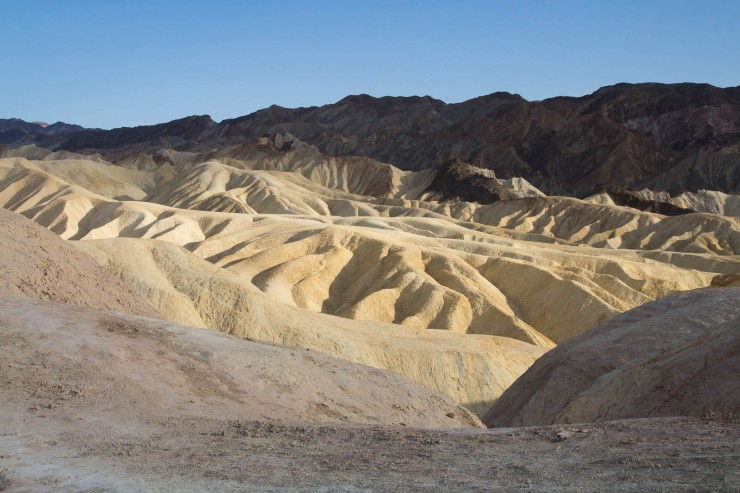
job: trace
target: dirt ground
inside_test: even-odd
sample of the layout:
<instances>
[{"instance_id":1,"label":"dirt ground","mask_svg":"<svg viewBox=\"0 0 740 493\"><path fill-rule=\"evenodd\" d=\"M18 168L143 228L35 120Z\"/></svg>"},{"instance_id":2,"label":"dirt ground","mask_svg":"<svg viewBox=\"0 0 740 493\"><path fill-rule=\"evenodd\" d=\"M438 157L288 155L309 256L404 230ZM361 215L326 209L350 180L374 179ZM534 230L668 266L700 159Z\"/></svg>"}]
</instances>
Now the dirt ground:
<instances>
[{"instance_id":1,"label":"dirt ground","mask_svg":"<svg viewBox=\"0 0 740 493\"><path fill-rule=\"evenodd\" d=\"M200 419L173 419L142 422L101 420L96 417L50 417L40 411L6 415L0 423L0 485L8 491L304 491L474 491L502 489L516 491L737 491L740 486L740 425L732 422L693 418L659 418L576 425L507 429L443 431L355 425L292 425Z\"/></svg>"}]
</instances>

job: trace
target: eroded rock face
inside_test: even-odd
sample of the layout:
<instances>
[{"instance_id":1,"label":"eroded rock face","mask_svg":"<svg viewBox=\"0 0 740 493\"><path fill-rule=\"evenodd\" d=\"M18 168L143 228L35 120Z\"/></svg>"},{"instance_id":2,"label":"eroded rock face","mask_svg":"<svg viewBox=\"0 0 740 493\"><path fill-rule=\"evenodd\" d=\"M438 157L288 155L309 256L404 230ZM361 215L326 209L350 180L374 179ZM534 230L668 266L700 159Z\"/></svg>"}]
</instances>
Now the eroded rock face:
<instances>
[{"instance_id":1,"label":"eroded rock face","mask_svg":"<svg viewBox=\"0 0 740 493\"><path fill-rule=\"evenodd\" d=\"M459 160L452 160L438 166L435 170L434 178L425 191L424 196L425 200L450 201L462 201L482 203L489 203L520 198L543 196L543 193L521 178L504 180L498 179L492 170L479 168Z\"/></svg>"},{"instance_id":2,"label":"eroded rock face","mask_svg":"<svg viewBox=\"0 0 740 493\"><path fill-rule=\"evenodd\" d=\"M617 190L609 192L609 194L615 204L629 207L644 211L673 216L696 212L700 212L693 209L682 207L671 202L671 197L667 194L657 194L648 190L638 191Z\"/></svg>"},{"instance_id":3,"label":"eroded rock face","mask_svg":"<svg viewBox=\"0 0 740 493\"><path fill-rule=\"evenodd\" d=\"M125 166L81 159L79 155L47 153L38 161L19 157L0 160L0 206L20 212L65 239L75 242L170 320L282 344L307 347L345 359L402 373L421 384L445 392L478 413L485 413L495 399L545 351L626 310L671 293L708 286L717 275L736 272L740 235L735 219L709 214L665 216L613 205L607 199L595 204L572 198L542 196L523 182L497 179L491 171L465 165L461 170L486 180L498 191L534 193L485 205L472 202L427 200L424 193L433 177L425 172L409 172L366 158L334 158L314 151L280 150L290 141L273 138L215 153L204 163L197 154L181 152L131 155Z\"/></svg>"},{"instance_id":4,"label":"eroded rock face","mask_svg":"<svg viewBox=\"0 0 740 493\"><path fill-rule=\"evenodd\" d=\"M740 325L740 287L706 289L682 293L661 299L626 312L552 350L540 359L506 391L485 416L484 421L488 426L511 426L585 422L656 416L700 416L708 413L735 414L740 412Z\"/></svg>"},{"instance_id":5,"label":"eroded rock face","mask_svg":"<svg viewBox=\"0 0 740 493\"><path fill-rule=\"evenodd\" d=\"M190 326L211 328L253 340L266 341L287 346L308 348L346 360L392 371L406 376L425 387L442 391L481 416L495 399L544 352L543 348L507 337L462 334L446 330L427 330L384 323L378 319L354 320L317 313L284 303L280 299L260 291L245 277L215 266L182 248L161 241L127 238L72 242L122 279L131 289L145 297L166 319Z\"/></svg>"},{"instance_id":6,"label":"eroded rock face","mask_svg":"<svg viewBox=\"0 0 740 493\"><path fill-rule=\"evenodd\" d=\"M730 216L740 216L740 195L731 195L716 191L702 190L695 192L684 192L675 196L665 191L659 192L645 188L640 190L613 190L596 194L585 199L590 202L625 206L649 212L653 212L664 215L680 215L695 212L716 214Z\"/></svg>"}]
</instances>

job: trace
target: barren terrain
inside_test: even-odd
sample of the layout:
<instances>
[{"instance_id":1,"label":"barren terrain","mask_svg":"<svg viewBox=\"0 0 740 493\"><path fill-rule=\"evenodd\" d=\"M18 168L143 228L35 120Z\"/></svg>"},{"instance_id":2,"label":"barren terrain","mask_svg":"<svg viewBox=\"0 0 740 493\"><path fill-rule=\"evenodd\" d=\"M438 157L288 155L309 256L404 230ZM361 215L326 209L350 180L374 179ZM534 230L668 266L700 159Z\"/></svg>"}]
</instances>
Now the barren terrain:
<instances>
[{"instance_id":1,"label":"barren terrain","mask_svg":"<svg viewBox=\"0 0 740 493\"><path fill-rule=\"evenodd\" d=\"M0 362L0 491L111 490L118 491L367 490L738 490L738 344L740 224L734 187L670 194L646 189L599 192L583 198L548 195L521 176L499 178L492 170L455 160L433 169L411 163L405 170L364 156L328 155L288 134L271 133L248 142L236 141L232 131L251 128L257 117L218 124L196 116L178 128L196 127L192 137L170 135L170 125L100 132L72 128L73 136L31 130L25 146L0 149ZM684 178L708 166L713 172L699 180L703 184L721 181L713 160L730 156L730 148L688 166ZM589 191L604 180L598 169L567 187ZM446 118L468 118L466 106L439 109ZM532 172L552 192L559 176ZM330 133L326 141L310 136L322 150L336 146ZM671 166L683 166L676 156L661 149ZM524 103L509 101L507 111L516 112ZM385 156L385 143L371 153ZM370 140L376 130L357 132Z\"/></svg>"},{"instance_id":2,"label":"barren terrain","mask_svg":"<svg viewBox=\"0 0 740 493\"><path fill-rule=\"evenodd\" d=\"M708 286L715 276L736 273L740 234L737 218L712 214L665 216L624 207L532 193L532 187L488 179L523 196L486 205L469 202L441 202L419 198L426 179L424 172L405 172L383 163L365 163L370 169L311 154L314 160L258 145L245 155L199 163L193 155L182 156L177 168L168 163L141 169L68 155L38 161L16 158L0 159L0 205L24 215L89 253L168 320L266 341L311 348L348 360L398 372L426 386L447 393L482 416L498 396L546 350L622 312L671 293ZM383 197L365 195L390 179Z\"/></svg>"},{"instance_id":3,"label":"barren terrain","mask_svg":"<svg viewBox=\"0 0 740 493\"><path fill-rule=\"evenodd\" d=\"M180 327L145 318L35 301L13 300L0 305L2 419L0 423L0 485L8 491L113 490L118 491L219 491L324 489L333 491L384 490L463 490L504 488L567 491L617 490L621 491L690 489L733 490L740 485L737 470L740 424L719 414L695 418L661 418L545 427L475 430L476 419L447 398L417 386L398 376L308 352L238 340L209 331ZM346 424L376 422L384 427ZM440 427L468 427L444 432Z\"/></svg>"},{"instance_id":4,"label":"barren terrain","mask_svg":"<svg viewBox=\"0 0 740 493\"><path fill-rule=\"evenodd\" d=\"M0 476L7 491L111 490L116 491L367 491L459 491L482 490L565 491L737 491L740 482L737 470L740 424L694 418L656 418L577 425L484 430L446 431L392 427L269 423L210 419L152 419L144 426L123 416L104 427L91 427L79 420L50 417L15 416L2 422Z\"/></svg>"}]
</instances>

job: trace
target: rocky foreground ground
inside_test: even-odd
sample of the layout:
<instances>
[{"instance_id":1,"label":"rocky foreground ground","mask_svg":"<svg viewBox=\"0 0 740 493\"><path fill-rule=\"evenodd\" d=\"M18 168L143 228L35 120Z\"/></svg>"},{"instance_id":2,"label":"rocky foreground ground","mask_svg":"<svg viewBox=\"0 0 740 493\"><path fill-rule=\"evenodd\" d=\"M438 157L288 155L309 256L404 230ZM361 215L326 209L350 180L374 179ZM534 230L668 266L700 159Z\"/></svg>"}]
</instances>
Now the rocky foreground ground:
<instances>
[{"instance_id":1,"label":"rocky foreground ground","mask_svg":"<svg viewBox=\"0 0 740 493\"><path fill-rule=\"evenodd\" d=\"M142 424L114 416L53 416L27 412L5 417L0 425L0 486L12 491L268 491L273 490L310 491L481 491L486 490L539 491L736 491L740 486L739 460L740 426L735 422L695 418L656 418L591 424L505 429L445 431L371 426L313 425L290 425L208 419L152 419Z\"/></svg>"}]
</instances>

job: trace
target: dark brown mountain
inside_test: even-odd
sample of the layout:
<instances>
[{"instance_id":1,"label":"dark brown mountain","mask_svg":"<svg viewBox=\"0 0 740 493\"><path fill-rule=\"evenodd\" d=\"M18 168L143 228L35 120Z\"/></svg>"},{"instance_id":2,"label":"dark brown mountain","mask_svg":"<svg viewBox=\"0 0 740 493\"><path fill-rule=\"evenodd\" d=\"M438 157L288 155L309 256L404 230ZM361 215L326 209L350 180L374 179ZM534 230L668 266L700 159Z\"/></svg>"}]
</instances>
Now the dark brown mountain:
<instances>
[{"instance_id":1,"label":"dark brown mountain","mask_svg":"<svg viewBox=\"0 0 740 493\"><path fill-rule=\"evenodd\" d=\"M35 143L51 148L119 155L125 150L146 151L168 148L204 152L252 141L262 135L289 134L329 155L362 155L409 170L437 168L461 161L494 171L498 178L523 177L548 194L586 195L603 190L621 190L647 187L676 193L704 188L732 193L740 193L740 87L720 88L705 84L661 84L648 83L610 85L584 97L558 97L532 103L515 94L501 92L450 105L430 97L373 97L366 95L349 96L331 105L292 109L273 106L245 116L216 123L207 116L194 116L154 126L76 132L65 138L40 136ZM0 143L31 143L28 135L16 140L3 140L0 133Z\"/></svg>"},{"instance_id":2,"label":"dark brown mountain","mask_svg":"<svg viewBox=\"0 0 740 493\"><path fill-rule=\"evenodd\" d=\"M723 89L704 84L617 84L580 98L561 97L531 103L514 94L496 93L461 103L448 105L428 97L396 98L348 97L332 105L292 110L274 107L221 123L218 135L219 141L229 141L274 132L288 132L329 154L342 155L364 155L408 169L425 169L456 160L491 169L501 178L521 176L547 192L583 195L615 187L627 188L662 183L672 192L705 188L737 192L740 182L740 87ZM676 182L665 177L676 166L683 178ZM722 171L716 170L716 157L722 154Z\"/></svg>"},{"instance_id":3,"label":"dark brown mountain","mask_svg":"<svg viewBox=\"0 0 740 493\"><path fill-rule=\"evenodd\" d=\"M233 142L246 138L255 138L264 134L289 133L331 155L363 155L407 169L414 170L432 168L454 158L466 159L453 153L443 157L435 147L430 145L436 134L462 122L473 121L485 115L493 114L510 105L525 102L520 96L507 93L495 93L458 104L448 104L428 96L420 97L386 97L376 98L366 95L349 96L333 104L317 107L290 109L274 106L243 117L221 122L218 137L219 141Z\"/></svg>"},{"instance_id":4,"label":"dark brown mountain","mask_svg":"<svg viewBox=\"0 0 740 493\"><path fill-rule=\"evenodd\" d=\"M25 133L29 133L37 130L41 130L43 127L37 123L27 122L21 119L15 118L8 119L0 119L0 134L12 130L19 130Z\"/></svg>"},{"instance_id":5,"label":"dark brown mountain","mask_svg":"<svg viewBox=\"0 0 740 493\"><path fill-rule=\"evenodd\" d=\"M45 140L47 136L58 135L64 135L65 139L69 134L85 130L82 126L67 123L59 121L50 125L43 122L27 122L21 119L13 118L9 119L0 119L0 144L5 143L17 143L25 140L29 143L38 143Z\"/></svg>"},{"instance_id":6,"label":"dark brown mountain","mask_svg":"<svg viewBox=\"0 0 740 493\"><path fill-rule=\"evenodd\" d=\"M90 130L76 133L70 137L59 146L61 149L73 151L96 150L110 150L127 147L147 149L152 148L177 148L191 146L206 137L209 129L213 129L217 124L207 115L191 116L165 123L147 126L117 128L110 130Z\"/></svg>"},{"instance_id":7,"label":"dark brown mountain","mask_svg":"<svg viewBox=\"0 0 740 493\"><path fill-rule=\"evenodd\" d=\"M494 187L491 178L479 175L474 167L469 164L459 160L452 160L438 166L434 177L427 190L434 193L436 200L457 200L482 203L490 203L500 201L501 197Z\"/></svg>"}]
</instances>

